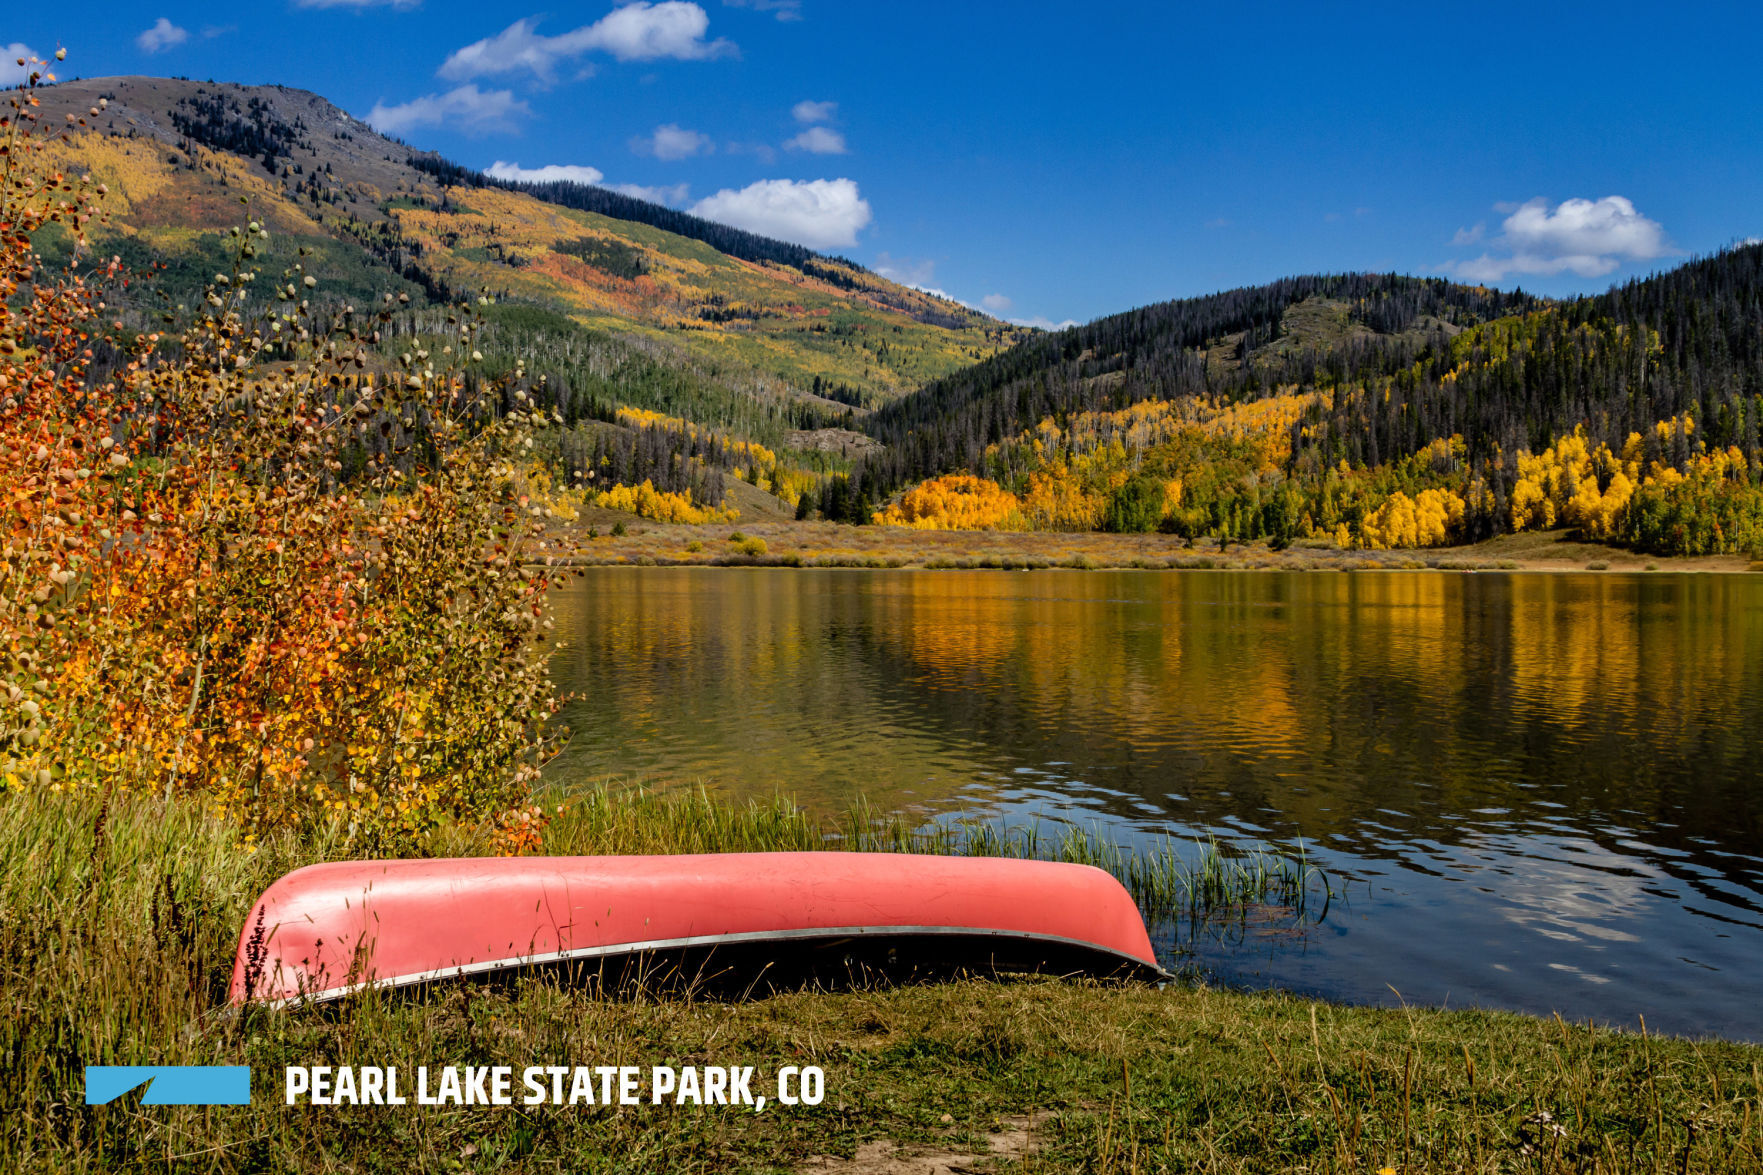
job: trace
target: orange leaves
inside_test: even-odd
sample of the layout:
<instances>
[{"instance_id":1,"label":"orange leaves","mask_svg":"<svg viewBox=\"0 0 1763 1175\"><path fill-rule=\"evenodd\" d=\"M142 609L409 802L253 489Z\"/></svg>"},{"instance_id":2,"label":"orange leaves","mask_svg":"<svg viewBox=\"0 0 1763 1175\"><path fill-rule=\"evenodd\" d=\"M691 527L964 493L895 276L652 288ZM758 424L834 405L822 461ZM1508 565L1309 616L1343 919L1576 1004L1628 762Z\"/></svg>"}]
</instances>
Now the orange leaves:
<instances>
[{"instance_id":1,"label":"orange leaves","mask_svg":"<svg viewBox=\"0 0 1763 1175\"><path fill-rule=\"evenodd\" d=\"M875 521L880 524L928 530L970 530L1027 529L1018 498L991 481L962 473L928 480L908 491L895 503L875 515Z\"/></svg>"},{"instance_id":2,"label":"orange leaves","mask_svg":"<svg viewBox=\"0 0 1763 1175\"><path fill-rule=\"evenodd\" d=\"M517 492L506 453L524 453L535 423L485 413L450 370L379 387L352 378L349 327L319 322L306 307L260 306L250 294L245 233L234 278L211 286L208 308L165 359L143 338L113 384L88 384L81 372L82 337L98 333L96 289L73 274L39 275L27 247L0 239L0 280L31 284L36 297L1 309L0 377L0 707L0 773L10 784L194 792L255 829L345 819L355 837L392 846L415 841L444 821L494 822L527 797L555 702L546 673L542 599L552 573L522 569L539 521L512 508ZM425 467L377 456L353 481L339 473L393 421L422 442ZM272 314L298 327L271 369L257 366ZM18 202L29 185L0 186L0 222L31 226L39 211ZM29 152L14 152L0 168L31 168Z\"/></svg>"}]
</instances>

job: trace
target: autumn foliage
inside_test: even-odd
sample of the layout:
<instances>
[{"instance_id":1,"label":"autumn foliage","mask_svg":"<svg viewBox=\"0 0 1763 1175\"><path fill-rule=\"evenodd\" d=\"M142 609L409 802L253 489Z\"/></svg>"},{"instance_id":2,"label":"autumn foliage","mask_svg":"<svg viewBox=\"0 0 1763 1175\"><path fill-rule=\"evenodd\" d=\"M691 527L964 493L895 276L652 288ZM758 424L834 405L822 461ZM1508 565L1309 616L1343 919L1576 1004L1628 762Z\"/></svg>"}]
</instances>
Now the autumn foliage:
<instances>
[{"instance_id":1,"label":"autumn foliage","mask_svg":"<svg viewBox=\"0 0 1763 1175\"><path fill-rule=\"evenodd\" d=\"M511 849L531 840L535 812L526 807L556 702L546 672L545 592L554 578L537 549L538 509L521 496L520 463L545 420L537 411L494 412L502 387L464 392L474 322L462 309L448 319L454 339L440 354L408 353L390 373L368 369L367 353L389 308L314 310L314 281L295 259L273 277L257 268L272 246L260 223L232 230L234 257L177 337L129 333L106 306L126 274L79 251L65 272L42 272L31 234L56 223L83 245L87 223L104 214L104 186L51 171L33 127L31 89L14 92L0 169L0 556L0 774L8 788L94 788L196 795L256 830L337 820L370 843L417 842L446 821L502 827Z\"/></svg>"},{"instance_id":2,"label":"autumn foliage","mask_svg":"<svg viewBox=\"0 0 1763 1175\"><path fill-rule=\"evenodd\" d=\"M603 508L630 512L642 517L669 523L699 524L732 521L738 517L738 510L695 505L687 494L657 490L650 480L646 479L636 486L620 485L590 493L590 502Z\"/></svg>"},{"instance_id":3,"label":"autumn foliage","mask_svg":"<svg viewBox=\"0 0 1763 1175\"><path fill-rule=\"evenodd\" d=\"M898 501L876 515L876 523L930 530L969 530L1026 529L1018 498L991 481L969 475L957 474L929 480L906 492Z\"/></svg>"},{"instance_id":4,"label":"autumn foliage","mask_svg":"<svg viewBox=\"0 0 1763 1175\"><path fill-rule=\"evenodd\" d=\"M1051 418L985 451L984 464L995 476L948 475L922 482L876 516L877 522L931 529L1160 530L1170 534L1287 540L1323 537L1344 548L1405 549L1461 544L1498 531L1571 529L1584 539L1666 554L1695 555L1763 550L1763 491L1753 462L1736 446L1712 447L1697 439L1696 421L1684 414L1629 435L1619 450L1589 441L1583 427L1554 439L1540 450L1511 453L1512 489L1503 500L1467 457L1466 441L1457 435L1435 439L1412 454L1372 466L1348 464L1298 468L1292 442L1310 439L1310 418L1331 410L1326 394L1278 394L1248 403L1146 400L1117 411L1077 413L1061 424Z\"/></svg>"}]
</instances>

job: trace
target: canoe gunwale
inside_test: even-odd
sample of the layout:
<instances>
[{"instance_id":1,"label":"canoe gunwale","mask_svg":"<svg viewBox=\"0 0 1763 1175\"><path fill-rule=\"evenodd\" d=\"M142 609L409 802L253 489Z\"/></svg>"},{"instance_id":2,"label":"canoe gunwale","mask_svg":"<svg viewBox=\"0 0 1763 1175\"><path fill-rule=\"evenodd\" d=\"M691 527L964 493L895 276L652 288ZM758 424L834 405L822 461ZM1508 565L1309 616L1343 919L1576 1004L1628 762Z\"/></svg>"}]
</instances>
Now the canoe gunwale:
<instances>
[{"instance_id":1,"label":"canoe gunwale","mask_svg":"<svg viewBox=\"0 0 1763 1175\"><path fill-rule=\"evenodd\" d=\"M946 938L987 939L1044 944L1116 960L1119 975L1163 984L1178 977L1144 958L1089 940L1050 934L986 927L888 924L744 931L609 944L485 960L353 983L279 998L257 998L251 1002L273 1008L334 1001L371 989L395 989L455 978L486 975L578 961L621 958L626 956L781 941L797 942L854 938Z\"/></svg>"}]
</instances>

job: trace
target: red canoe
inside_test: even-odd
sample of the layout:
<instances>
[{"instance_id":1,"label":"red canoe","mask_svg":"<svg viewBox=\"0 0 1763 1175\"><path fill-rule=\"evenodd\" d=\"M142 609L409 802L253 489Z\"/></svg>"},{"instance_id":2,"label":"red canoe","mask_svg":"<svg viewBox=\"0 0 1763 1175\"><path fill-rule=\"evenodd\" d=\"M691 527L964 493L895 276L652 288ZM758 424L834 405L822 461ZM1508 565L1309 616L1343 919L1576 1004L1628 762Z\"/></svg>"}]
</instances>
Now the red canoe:
<instances>
[{"instance_id":1,"label":"red canoe","mask_svg":"<svg viewBox=\"0 0 1763 1175\"><path fill-rule=\"evenodd\" d=\"M396 986L542 965L737 947L770 961L852 944L909 951L915 962L1167 977L1157 965L1141 915L1127 891L1109 874L1088 866L1034 861L846 852L794 852L668 856L436 859L318 864L292 872L264 891L243 931L230 989L234 1002L335 998L367 986Z\"/></svg>"}]
</instances>

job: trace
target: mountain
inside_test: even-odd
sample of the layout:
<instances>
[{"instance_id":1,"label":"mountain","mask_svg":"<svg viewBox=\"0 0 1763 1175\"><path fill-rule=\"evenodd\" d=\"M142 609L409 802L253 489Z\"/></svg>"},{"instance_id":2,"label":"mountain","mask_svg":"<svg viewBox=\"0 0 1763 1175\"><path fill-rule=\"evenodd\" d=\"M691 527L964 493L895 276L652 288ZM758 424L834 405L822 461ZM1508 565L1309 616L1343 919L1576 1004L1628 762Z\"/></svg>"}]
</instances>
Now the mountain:
<instances>
[{"instance_id":1,"label":"mountain","mask_svg":"<svg viewBox=\"0 0 1763 1175\"><path fill-rule=\"evenodd\" d=\"M1541 304L1525 295L1392 275L1340 275L1291 278L1271 284L1148 306L1034 338L1005 353L934 382L877 414L868 431L895 449L900 472L908 477L978 464L985 447L1005 440L1047 418L1122 409L1144 401L1199 397L1250 398L1277 387L1309 387L1406 366L1468 326Z\"/></svg>"},{"instance_id":2,"label":"mountain","mask_svg":"<svg viewBox=\"0 0 1763 1175\"><path fill-rule=\"evenodd\" d=\"M528 307L534 315L501 314L515 334L524 322L542 335L528 365L549 365L565 396L581 392L776 441L793 425L833 425L1011 345L1028 333L954 302L899 285L854 264L606 190L573 184L522 185L498 182L382 135L317 95L299 89L126 76L69 82L39 90L43 122L80 122L61 149L67 166L92 173L111 187L112 218L102 247L137 265L163 264L158 283L176 298L189 298L228 263L226 230L248 216L270 228L276 261L304 247L321 296L350 301L403 293L417 308L488 291L502 308ZM638 382L679 386L620 397L618 383L583 373L610 360L646 368Z\"/></svg>"},{"instance_id":3,"label":"mountain","mask_svg":"<svg viewBox=\"0 0 1763 1175\"><path fill-rule=\"evenodd\" d=\"M1586 537L1666 553L1744 552L1763 546L1763 245L1747 244L1593 296L1559 301L1403 275L1319 275L1151 306L1029 340L880 408L864 426L883 447L822 495L821 509L849 517L921 480L883 514L883 520L927 527L983 515L1000 527L1160 529L1183 535L1285 542L1316 537L1374 547L1439 545L1515 530L1572 526Z\"/></svg>"}]
</instances>

